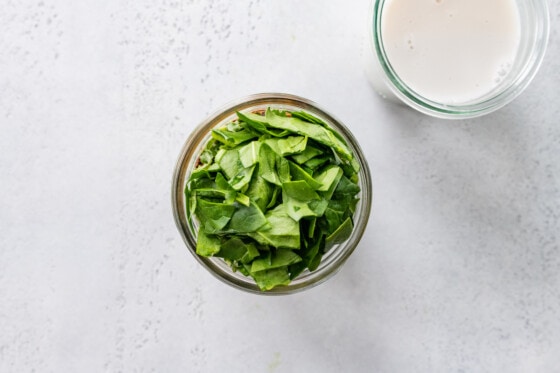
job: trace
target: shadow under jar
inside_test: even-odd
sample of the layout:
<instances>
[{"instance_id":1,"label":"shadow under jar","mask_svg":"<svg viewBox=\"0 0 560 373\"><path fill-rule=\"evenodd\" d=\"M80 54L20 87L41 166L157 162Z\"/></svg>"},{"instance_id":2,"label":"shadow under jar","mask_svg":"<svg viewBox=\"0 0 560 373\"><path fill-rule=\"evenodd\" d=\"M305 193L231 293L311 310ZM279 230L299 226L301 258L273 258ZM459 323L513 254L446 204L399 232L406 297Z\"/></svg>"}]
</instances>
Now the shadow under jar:
<instances>
[{"instance_id":1,"label":"shadow under jar","mask_svg":"<svg viewBox=\"0 0 560 373\"><path fill-rule=\"evenodd\" d=\"M172 184L172 204L176 224L189 250L200 264L220 280L234 287L248 292L265 295L289 294L307 289L324 282L338 271L357 246L365 230L369 218L372 198L371 179L367 162L355 138L342 123L307 99L287 94L264 93L250 96L232 103L209 117L194 130L182 148L174 173ZM348 239L341 243L336 244L324 254L318 267L313 271L305 270L287 285L275 287L267 291L262 291L252 278L232 269L221 257L206 257L198 255L196 251L199 220L195 218L189 220L185 190L191 174L199 164L199 156L211 137L212 130L221 127L237 119L236 112L247 113L263 112L268 108L290 112L303 111L320 119L345 140L359 167L357 185L361 188L357 196L358 200L352 219L353 229Z\"/></svg>"}]
</instances>

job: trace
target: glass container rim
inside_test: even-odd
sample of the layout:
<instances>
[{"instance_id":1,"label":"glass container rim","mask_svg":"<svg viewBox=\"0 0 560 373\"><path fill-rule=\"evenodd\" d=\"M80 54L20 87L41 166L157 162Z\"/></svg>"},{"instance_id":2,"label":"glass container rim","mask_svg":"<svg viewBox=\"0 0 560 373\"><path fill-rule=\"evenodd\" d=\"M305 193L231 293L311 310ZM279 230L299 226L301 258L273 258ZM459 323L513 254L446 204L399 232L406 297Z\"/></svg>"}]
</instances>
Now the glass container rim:
<instances>
[{"instance_id":1,"label":"glass container rim","mask_svg":"<svg viewBox=\"0 0 560 373\"><path fill-rule=\"evenodd\" d=\"M176 225L189 251L202 266L218 279L235 288L251 293L261 295L283 295L296 293L317 286L333 276L350 256L358 244L364 233L368 222L372 203L371 176L367 161L356 139L350 131L344 124L314 102L305 98L291 94L283 93L258 93L241 98L226 104L202 121L190 134L182 147L174 169L172 181L171 199L174 218ZM197 151L210 129L222 123L233 115L237 111L250 109L260 105L277 106L290 106L316 113L346 139L360 165L359 178L361 190L359 203L354 215L355 225L351 235L344 243L332 248L329 252L337 249L336 256L329 262L327 267L319 267L316 272L310 272L306 281L298 283L296 278L290 285L278 287L268 291L262 291L254 283L238 279L231 270L225 271L221 269L212 261L220 258L204 258L197 255L195 250L196 244L186 218L184 200L184 191L186 175L191 164L193 155L198 155Z\"/></svg>"}]
</instances>

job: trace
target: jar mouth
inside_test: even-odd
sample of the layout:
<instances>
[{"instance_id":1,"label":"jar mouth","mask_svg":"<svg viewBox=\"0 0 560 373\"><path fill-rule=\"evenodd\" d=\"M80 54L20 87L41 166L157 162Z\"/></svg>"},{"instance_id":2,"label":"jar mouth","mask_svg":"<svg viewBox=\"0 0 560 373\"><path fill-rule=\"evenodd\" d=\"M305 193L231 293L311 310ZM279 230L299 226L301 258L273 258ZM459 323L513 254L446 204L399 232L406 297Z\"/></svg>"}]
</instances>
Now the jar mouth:
<instances>
[{"instance_id":1,"label":"jar mouth","mask_svg":"<svg viewBox=\"0 0 560 373\"><path fill-rule=\"evenodd\" d=\"M441 118L454 119L471 118L484 115L503 107L513 100L530 84L537 72L544 58L547 46L549 34L549 12L546 0L534 0L522 3L530 8L528 12L523 12L522 27L522 41L516 58L517 68L515 72L511 71L504 83L500 85L490 92L474 100L458 104L438 102L425 97L420 94L407 85L399 76L392 65L387 55L383 42L383 34L381 26L385 0L374 0L372 14L372 26L370 30L370 38L371 46L381 66L384 76L385 83L396 96L408 105L425 114Z\"/></svg>"},{"instance_id":2,"label":"jar mouth","mask_svg":"<svg viewBox=\"0 0 560 373\"><path fill-rule=\"evenodd\" d=\"M352 253L363 235L369 218L371 206L371 178L367 162L356 140L349 130L339 121L311 101L297 96L281 93L263 93L249 96L228 104L203 121L191 134L186 141L181 151L174 171L172 183L172 208L177 227L187 247L196 260L212 274L220 280L236 288L252 293L263 295L278 295L295 293L322 283L336 273ZM196 237L198 229L196 220L187 218L184 189L190 174L194 167L199 154L209 138L211 129L224 124L236 117L236 111L260 110L267 107L289 110L304 110L321 118L344 137L360 165L359 178L360 198L354 214L354 228L350 237L347 241L332 248L324 255L319 268L312 272L306 271L294 279L289 285L277 287L267 291L261 291L252 278L243 275L235 272L220 258L212 257L202 257L196 254Z\"/></svg>"}]
</instances>

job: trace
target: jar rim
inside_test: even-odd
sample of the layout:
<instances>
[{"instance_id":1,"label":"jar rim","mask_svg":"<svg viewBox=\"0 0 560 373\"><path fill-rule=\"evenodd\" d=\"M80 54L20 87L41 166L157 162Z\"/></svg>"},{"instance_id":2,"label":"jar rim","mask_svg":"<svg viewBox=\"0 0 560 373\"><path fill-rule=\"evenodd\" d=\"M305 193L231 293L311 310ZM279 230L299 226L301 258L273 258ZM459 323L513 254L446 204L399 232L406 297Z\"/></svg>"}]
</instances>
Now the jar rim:
<instances>
[{"instance_id":1,"label":"jar rim","mask_svg":"<svg viewBox=\"0 0 560 373\"><path fill-rule=\"evenodd\" d=\"M173 213L176 225L187 247L196 260L213 275L223 282L234 287L251 293L263 295L279 295L295 293L315 286L325 281L337 272L355 249L364 233L369 218L371 207L371 176L367 161L357 141L348 128L326 111L310 100L290 94L282 93L258 93L231 102L207 117L191 133L185 142L178 157L173 175L171 195ZM219 258L205 258L196 254L196 232L187 219L184 195L184 189L188 175L201 149L208 139L210 129L225 123L234 116L236 112L253 108L267 106L305 110L317 115L344 137L360 165L359 178L360 190L360 200L354 214L354 226L351 236L343 243L330 249L328 253L328 261L322 262L317 270L297 277L288 285L277 287L267 291L261 291L252 278L235 273Z\"/></svg>"},{"instance_id":2,"label":"jar rim","mask_svg":"<svg viewBox=\"0 0 560 373\"><path fill-rule=\"evenodd\" d=\"M434 101L422 96L407 86L394 70L388 58L383 45L381 25L383 6L387 0L373 0L371 14L370 45L381 66L384 82L395 95L406 104L423 113L440 118L455 119L473 118L484 115L499 109L511 102L524 91L536 75L545 56L550 32L549 10L546 0L532 0L538 5L535 14L539 21L535 23L535 34L532 52L527 56L527 60L513 80L493 95L471 103L463 104L446 104Z\"/></svg>"}]
</instances>

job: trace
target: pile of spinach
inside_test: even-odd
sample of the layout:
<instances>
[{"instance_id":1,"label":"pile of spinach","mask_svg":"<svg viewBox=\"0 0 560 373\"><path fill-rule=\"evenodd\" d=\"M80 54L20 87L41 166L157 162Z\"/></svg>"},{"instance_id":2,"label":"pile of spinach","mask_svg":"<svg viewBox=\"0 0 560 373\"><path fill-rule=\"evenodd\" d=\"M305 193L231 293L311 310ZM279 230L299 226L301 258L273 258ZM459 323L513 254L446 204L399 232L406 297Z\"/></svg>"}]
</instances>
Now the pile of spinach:
<instances>
[{"instance_id":1,"label":"pile of spinach","mask_svg":"<svg viewBox=\"0 0 560 373\"><path fill-rule=\"evenodd\" d=\"M196 251L198 255L206 257L213 256L223 258L233 269L253 278L261 290L266 291L280 285L286 285L306 269L313 272L319 265L322 257L333 245L346 241L353 229L352 218L357 204L359 164L343 138L320 119L304 111L291 112L268 108L264 113L237 113L237 119L220 128L213 130L210 139L199 156L197 167L192 172L186 185L187 213L189 219L197 219L199 226Z\"/></svg>"}]
</instances>

